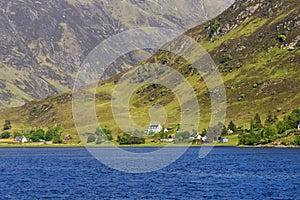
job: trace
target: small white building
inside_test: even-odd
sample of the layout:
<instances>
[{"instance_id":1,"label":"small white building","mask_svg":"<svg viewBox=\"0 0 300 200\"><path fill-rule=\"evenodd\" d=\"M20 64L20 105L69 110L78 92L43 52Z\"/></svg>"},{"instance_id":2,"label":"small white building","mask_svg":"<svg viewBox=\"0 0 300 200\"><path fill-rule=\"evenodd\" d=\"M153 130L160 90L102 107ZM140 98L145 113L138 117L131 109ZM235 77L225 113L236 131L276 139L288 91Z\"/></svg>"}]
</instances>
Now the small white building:
<instances>
[{"instance_id":1,"label":"small white building","mask_svg":"<svg viewBox=\"0 0 300 200\"><path fill-rule=\"evenodd\" d=\"M173 138L170 138L166 139L160 139L160 142L173 142L175 140Z\"/></svg>"},{"instance_id":2,"label":"small white building","mask_svg":"<svg viewBox=\"0 0 300 200\"><path fill-rule=\"evenodd\" d=\"M14 139L14 142L18 143L16 142L21 143L27 143L28 142L27 138L23 135L24 136L19 136Z\"/></svg>"},{"instance_id":3,"label":"small white building","mask_svg":"<svg viewBox=\"0 0 300 200\"><path fill-rule=\"evenodd\" d=\"M164 133L166 133L174 129L172 128L165 128L164 131Z\"/></svg>"},{"instance_id":4,"label":"small white building","mask_svg":"<svg viewBox=\"0 0 300 200\"><path fill-rule=\"evenodd\" d=\"M161 132L163 128L162 127L160 124L150 124L150 125L146 131L145 129L145 133L150 134L150 133L155 134L160 132L160 130Z\"/></svg>"}]
</instances>

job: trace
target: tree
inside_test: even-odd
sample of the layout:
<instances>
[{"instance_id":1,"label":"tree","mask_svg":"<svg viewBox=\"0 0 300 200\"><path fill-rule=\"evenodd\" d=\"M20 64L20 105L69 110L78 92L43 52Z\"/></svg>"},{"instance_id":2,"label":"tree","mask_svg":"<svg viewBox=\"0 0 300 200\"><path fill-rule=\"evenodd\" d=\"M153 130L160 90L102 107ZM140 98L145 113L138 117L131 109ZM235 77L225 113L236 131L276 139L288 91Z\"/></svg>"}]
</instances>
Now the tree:
<instances>
[{"instance_id":1,"label":"tree","mask_svg":"<svg viewBox=\"0 0 300 200\"><path fill-rule=\"evenodd\" d=\"M260 116L257 112L254 118L254 122L253 126L254 130L259 130L263 127L261 121L261 120Z\"/></svg>"},{"instance_id":2,"label":"tree","mask_svg":"<svg viewBox=\"0 0 300 200\"><path fill-rule=\"evenodd\" d=\"M277 128L278 133L281 134L283 134L286 130L287 132L287 125L285 121L283 120L281 121L279 121L276 126Z\"/></svg>"},{"instance_id":3,"label":"tree","mask_svg":"<svg viewBox=\"0 0 300 200\"><path fill-rule=\"evenodd\" d=\"M266 128L265 126L261 132L261 135L262 141L260 142L264 144L269 143L275 140L276 138L277 140L277 131L276 127L272 126L266 126Z\"/></svg>"},{"instance_id":4,"label":"tree","mask_svg":"<svg viewBox=\"0 0 300 200\"><path fill-rule=\"evenodd\" d=\"M5 120L5 122L3 128L4 131L9 130L12 128L10 120Z\"/></svg>"},{"instance_id":5,"label":"tree","mask_svg":"<svg viewBox=\"0 0 300 200\"><path fill-rule=\"evenodd\" d=\"M45 134L44 139L47 141L51 141L53 138L53 134L49 129Z\"/></svg>"},{"instance_id":6,"label":"tree","mask_svg":"<svg viewBox=\"0 0 300 200\"><path fill-rule=\"evenodd\" d=\"M298 122L299 124L300 116L300 109L296 109L292 111L292 113L284 118L285 123L287 127L287 130L293 129L297 128Z\"/></svg>"},{"instance_id":7,"label":"tree","mask_svg":"<svg viewBox=\"0 0 300 200\"><path fill-rule=\"evenodd\" d=\"M145 144L145 138L141 138L134 136L129 135L128 133L124 133L123 136L118 136L118 137L117 141L121 144L119 145L132 144Z\"/></svg>"},{"instance_id":8,"label":"tree","mask_svg":"<svg viewBox=\"0 0 300 200\"><path fill-rule=\"evenodd\" d=\"M236 131L236 126L233 121L230 121L229 126L228 124L228 129L234 132Z\"/></svg>"},{"instance_id":9,"label":"tree","mask_svg":"<svg viewBox=\"0 0 300 200\"><path fill-rule=\"evenodd\" d=\"M255 145L259 144L261 139L260 135L254 133L251 133L247 134L239 135L239 144L250 145Z\"/></svg>"},{"instance_id":10,"label":"tree","mask_svg":"<svg viewBox=\"0 0 300 200\"><path fill-rule=\"evenodd\" d=\"M63 143L63 141L60 136L61 135L55 135L53 138L52 142L55 144L59 144Z\"/></svg>"},{"instance_id":11,"label":"tree","mask_svg":"<svg viewBox=\"0 0 300 200\"><path fill-rule=\"evenodd\" d=\"M54 127L50 127L45 134L44 139L47 141L51 141L52 139L53 143L62 143L62 139L60 138L62 133L63 133L64 130L63 127L59 126L52 126Z\"/></svg>"},{"instance_id":12,"label":"tree","mask_svg":"<svg viewBox=\"0 0 300 200\"><path fill-rule=\"evenodd\" d=\"M209 35L210 40L217 31L220 27L221 25L221 23L216 19L212 25L211 26L210 32Z\"/></svg>"},{"instance_id":13,"label":"tree","mask_svg":"<svg viewBox=\"0 0 300 200\"><path fill-rule=\"evenodd\" d=\"M7 131L3 132L0 136L0 138L5 139L10 138L10 133Z\"/></svg>"},{"instance_id":14,"label":"tree","mask_svg":"<svg viewBox=\"0 0 300 200\"><path fill-rule=\"evenodd\" d=\"M295 145L300 145L300 136L298 135L295 136L295 142L294 140Z\"/></svg>"},{"instance_id":15,"label":"tree","mask_svg":"<svg viewBox=\"0 0 300 200\"><path fill-rule=\"evenodd\" d=\"M228 132L225 125L223 123L221 133L222 136L228 135Z\"/></svg>"},{"instance_id":16,"label":"tree","mask_svg":"<svg viewBox=\"0 0 300 200\"><path fill-rule=\"evenodd\" d=\"M42 129L37 129L39 130L31 130L29 134L30 135L29 138L30 138L32 142L38 142L41 140L39 139L44 139L45 133L46 132Z\"/></svg>"},{"instance_id":17,"label":"tree","mask_svg":"<svg viewBox=\"0 0 300 200\"><path fill-rule=\"evenodd\" d=\"M201 135L203 137L207 135L207 130L205 129L203 129Z\"/></svg>"},{"instance_id":18,"label":"tree","mask_svg":"<svg viewBox=\"0 0 300 200\"><path fill-rule=\"evenodd\" d=\"M106 126L102 127L101 129L101 127L97 127L95 131L95 133L98 137L99 139L99 137L103 138L104 137L105 139L105 136L107 140L112 141L113 139L112 135L112 131Z\"/></svg>"},{"instance_id":19,"label":"tree","mask_svg":"<svg viewBox=\"0 0 300 200\"><path fill-rule=\"evenodd\" d=\"M265 126L270 126L276 123L277 119L278 118L274 115L273 114L272 112L269 112L265 121Z\"/></svg>"},{"instance_id":20,"label":"tree","mask_svg":"<svg viewBox=\"0 0 300 200\"><path fill-rule=\"evenodd\" d=\"M15 138L19 136L22 136L22 134L16 131L16 132L13 133L13 137Z\"/></svg>"},{"instance_id":21,"label":"tree","mask_svg":"<svg viewBox=\"0 0 300 200\"><path fill-rule=\"evenodd\" d=\"M251 119L250 126L250 133L253 133L254 131L254 123L253 119Z\"/></svg>"}]
</instances>

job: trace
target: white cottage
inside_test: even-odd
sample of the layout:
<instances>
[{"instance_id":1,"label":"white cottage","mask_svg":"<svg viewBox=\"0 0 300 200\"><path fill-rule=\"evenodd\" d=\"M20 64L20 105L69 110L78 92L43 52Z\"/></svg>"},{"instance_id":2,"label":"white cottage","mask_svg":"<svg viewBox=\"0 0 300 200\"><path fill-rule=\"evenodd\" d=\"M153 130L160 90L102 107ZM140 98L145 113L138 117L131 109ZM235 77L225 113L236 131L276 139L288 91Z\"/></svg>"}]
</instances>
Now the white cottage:
<instances>
[{"instance_id":1,"label":"white cottage","mask_svg":"<svg viewBox=\"0 0 300 200\"><path fill-rule=\"evenodd\" d=\"M14 139L14 142L23 143L27 143L28 142L27 138L23 135L24 136L19 136Z\"/></svg>"},{"instance_id":2,"label":"white cottage","mask_svg":"<svg viewBox=\"0 0 300 200\"><path fill-rule=\"evenodd\" d=\"M163 128L162 127L160 124L150 124L150 125L146 131L145 129L145 133L150 134L150 133L155 134L160 132L160 130L161 132Z\"/></svg>"}]
</instances>

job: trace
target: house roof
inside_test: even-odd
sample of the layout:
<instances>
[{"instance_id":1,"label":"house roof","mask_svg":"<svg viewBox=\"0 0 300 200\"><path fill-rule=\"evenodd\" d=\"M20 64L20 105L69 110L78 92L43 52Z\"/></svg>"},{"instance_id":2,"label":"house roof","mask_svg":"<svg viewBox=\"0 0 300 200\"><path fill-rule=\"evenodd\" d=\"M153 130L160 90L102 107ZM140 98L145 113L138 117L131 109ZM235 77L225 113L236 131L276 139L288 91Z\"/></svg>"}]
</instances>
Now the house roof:
<instances>
[{"instance_id":1,"label":"house roof","mask_svg":"<svg viewBox=\"0 0 300 200\"><path fill-rule=\"evenodd\" d=\"M155 129L159 127L161 125L159 124L151 124L149 127L149 129Z\"/></svg>"},{"instance_id":2,"label":"house roof","mask_svg":"<svg viewBox=\"0 0 300 200\"><path fill-rule=\"evenodd\" d=\"M192 133L190 137L194 137L198 136L198 133L193 133L193 135Z\"/></svg>"},{"instance_id":3,"label":"house roof","mask_svg":"<svg viewBox=\"0 0 300 200\"><path fill-rule=\"evenodd\" d=\"M16 141L22 141L25 136L18 136L13 140Z\"/></svg>"}]
</instances>

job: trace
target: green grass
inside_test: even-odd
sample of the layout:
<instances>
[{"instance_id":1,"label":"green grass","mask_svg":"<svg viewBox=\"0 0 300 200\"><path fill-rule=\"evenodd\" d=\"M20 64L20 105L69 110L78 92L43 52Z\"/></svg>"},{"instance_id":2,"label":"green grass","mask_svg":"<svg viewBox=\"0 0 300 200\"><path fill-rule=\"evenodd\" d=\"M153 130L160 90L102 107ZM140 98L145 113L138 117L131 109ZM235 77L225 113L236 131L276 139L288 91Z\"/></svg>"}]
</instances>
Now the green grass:
<instances>
[{"instance_id":1,"label":"green grass","mask_svg":"<svg viewBox=\"0 0 300 200\"><path fill-rule=\"evenodd\" d=\"M219 143L221 142L216 143L216 146L238 146L239 141L238 139L238 135L232 135L228 136L224 136L224 138L227 138L229 140L228 143Z\"/></svg>"}]
</instances>

